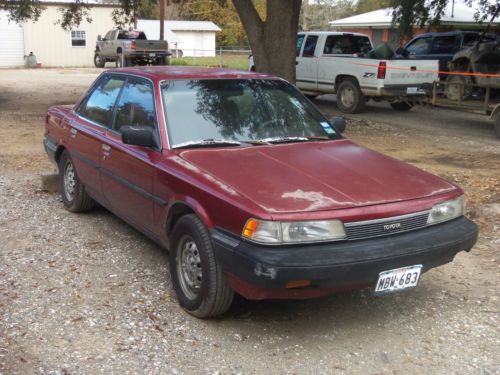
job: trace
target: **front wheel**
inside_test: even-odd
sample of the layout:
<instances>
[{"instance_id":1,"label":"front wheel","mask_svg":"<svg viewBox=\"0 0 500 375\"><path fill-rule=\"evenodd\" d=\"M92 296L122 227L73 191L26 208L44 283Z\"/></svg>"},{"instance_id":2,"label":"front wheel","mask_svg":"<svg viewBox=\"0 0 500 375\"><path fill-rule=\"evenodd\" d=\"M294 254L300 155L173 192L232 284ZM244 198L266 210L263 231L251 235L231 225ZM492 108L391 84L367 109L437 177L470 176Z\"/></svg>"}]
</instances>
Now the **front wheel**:
<instances>
[{"instance_id":1,"label":"front wheel","mask_svg":"<svg viewBox=\"0 0 500 375\"><path fill-rule=\"evenodd\" d=\"M407 102L392 102L394 103L390 103L391 107L395 110L400 111L406 111L410 110L413 106L413 105Z\"/></svg>"},{"instance_id":2,"label":"front wheel","mask_svg":"<svg viewBox=\"0 0 500 375\"><path fill-rule=\"evenodd\" d=\"M103 68L105 65L105 60L100 53L95 53L94 60L95 67L99 68Z\"/></svg>"},{"instance_id":3,"label":"front wheel","mask_svg":"<svg viewBox=\"0 0 500 375\"><path fill-rule=\"evenodd\" d=\"M204 225L195 214L182 216L176 224L172 234L169 259L172 282L180 305L189 313L200 318L211 317L222 314L228 310L232 303L234 297L234 293L227 283L221 267L215 256L211 239Z\"/></svg>"},{"instance_id":4,"label":"front wheel","mask_svg":"<svg viewBox=\"0 0 500 375\"><path fill-rule=\"evenodd\" d=\"M348 79L341 82L337 90L337 105L340 111L346 113L359 113L363 111L365 104L365 98L358 85L354 80Z\"/></svg>"},{"instance_id":5,"label":"front wheel","mask_svg":"<svg viewBox=\"0 0 500 375\"><path fill-rule=\"evenodd\" d=\"M94 208L95 204L94 200L88 195L84 186L78 177L72 160L68 152L64 151L60 158L59 167L59 179L60 191L65 208L72 212L85 212Z\"/></svg>"}]
</instances>

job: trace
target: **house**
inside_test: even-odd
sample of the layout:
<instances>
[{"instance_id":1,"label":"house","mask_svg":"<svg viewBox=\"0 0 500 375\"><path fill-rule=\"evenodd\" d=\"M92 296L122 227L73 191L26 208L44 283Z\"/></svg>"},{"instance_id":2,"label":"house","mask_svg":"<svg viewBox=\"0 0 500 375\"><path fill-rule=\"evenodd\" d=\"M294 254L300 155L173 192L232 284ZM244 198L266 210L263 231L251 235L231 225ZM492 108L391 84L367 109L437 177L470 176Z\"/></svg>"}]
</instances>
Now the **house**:
<instances>
[{"instance_id":1,"label":"house","mask_svg":"<svg viewBox=\"0 0 500 375\"><path fill-rule=\"evenodd\" d=\"M89 9L89 14L92 20L89 24L84 18L80 26L70 31L63 30L57 22L62 17L58 9L63 6L64 2L44 2L45 8L37 22L28 21L19 25L13 22L9 22L6 12L0 10L0 45L2 49L0 56L0 67L7 67L24 66L24 57L31 52L36 56L37 61L45 67L93 66L93 59L96 39L99 34L104 34L109 30L115 28L111 15L113 10L117 9L117 5L97 3L92 3Z\"/></svg>"},{"instance_id":2,"label":"house","mask_svg":"<svg viewBox=\"0 0 500 375\"><path fill-rule=\"evenodd\" d=\"M374 46L384 42L389 43L393 48L399 46L397 31L392 24L392 8L386 8L341 19L329 22L334 30L350 32L357 32L369 35ZM484 30L486 23L479 23L474 20L475 9L470 7L460 1L451 2L446 8L444 14L441 18L440 24L437 27L425 28L414 27L414 36L425 32L434 31L469 30ZM492 23L492 29L498 29L500 25L499 21Z\"/></svg>"},{"instance_id":3,"label":"house","mask_svg":"<svg viewBox=\"0 0 500 375\"><path fill-rule=\"evenodd\" d=\"M175 49L182 50L184 56L215 56L216 52L216 33L222 30L217 25L209 21L173 21L169 20L164 22L164 38L169 42L170 48ZM145 32L148 39L159 39L160 29L160 24L158 20L139 20L137 28Z\"/></svg>"}]
</instances>

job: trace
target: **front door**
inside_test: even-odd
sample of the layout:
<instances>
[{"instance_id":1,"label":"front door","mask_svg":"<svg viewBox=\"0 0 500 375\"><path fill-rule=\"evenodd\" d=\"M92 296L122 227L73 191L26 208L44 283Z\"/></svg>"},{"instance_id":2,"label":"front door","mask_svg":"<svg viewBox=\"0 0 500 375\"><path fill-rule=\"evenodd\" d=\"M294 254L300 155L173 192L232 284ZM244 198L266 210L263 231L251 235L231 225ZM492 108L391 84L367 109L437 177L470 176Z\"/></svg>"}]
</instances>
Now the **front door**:
<instances>
[{"instance_id":1,"label":"front door","mask_svg":"<svg viewBox=\"0 0 500 375\"><path fill-rule=\"evenodd\" d=\"M140 228L153 234L157 232L154 220L154 204L163 204L153 194L154 165L159 161L161 153L160 148L154 149L124 144L121 138L121 129L126 126L143 127L153 127L158 132L152 83L143 79L129 77L116 105L113 127L107 131L105 140L101 147L101 179L103 192L113 211Z\"/></svg>"},{"instance_id":2,"label":"front door","mask_svg":"<svg viewBox=\"0 0 500 375\"><path fill-rule=\"evenodd\" d=\"M296 59L296 81L299 88L306 90L317 90L317 73L318 59L315 52L318 40L318 35L307 35L301 54Z\"/></svg>"}]
</instances>

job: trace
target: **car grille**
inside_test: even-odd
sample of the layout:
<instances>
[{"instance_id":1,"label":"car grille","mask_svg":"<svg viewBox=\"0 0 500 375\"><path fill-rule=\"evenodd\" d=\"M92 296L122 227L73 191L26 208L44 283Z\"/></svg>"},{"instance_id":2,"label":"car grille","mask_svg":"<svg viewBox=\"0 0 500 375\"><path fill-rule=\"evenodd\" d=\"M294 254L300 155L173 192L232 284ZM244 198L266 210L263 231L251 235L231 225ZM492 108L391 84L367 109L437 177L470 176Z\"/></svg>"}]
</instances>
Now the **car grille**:
<instances>
[{"instance_id":1,"label":"car grille","mask_svg":"<svg viewBox=\"0 0 500 375\"><path fill-rule=\"evenodd\" d=\"M372 220L360 222L346 223L344 224L347 237L348 240L354 240L389 235L419 229L425 227L428 219L429 212L421 212L413 214L395 217Z\"/></svg>"}]
</instances>

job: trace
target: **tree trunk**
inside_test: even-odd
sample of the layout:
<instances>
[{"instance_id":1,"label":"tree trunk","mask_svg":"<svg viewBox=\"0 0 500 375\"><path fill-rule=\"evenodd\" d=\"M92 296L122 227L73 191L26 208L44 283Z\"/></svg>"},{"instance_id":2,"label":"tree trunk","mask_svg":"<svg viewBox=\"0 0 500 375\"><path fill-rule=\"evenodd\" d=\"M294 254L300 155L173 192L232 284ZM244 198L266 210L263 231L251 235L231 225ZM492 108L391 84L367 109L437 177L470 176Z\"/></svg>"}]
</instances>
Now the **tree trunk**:
<instances>
[{"instance_id":1,"label":"tree trunk","mask_svg":"<svg viewBox=\"0 0 500 375\"><path fill-rule=\"evenodd\" d=\"M267 0L266 5L266 21L262 20L256 10L252 1L244 0L232 0L244 27L252 50L256 71L268 73L279 76L295 84L296 55L296 44L300 11L302 0Z\"/></svg>"}]
</instances>

